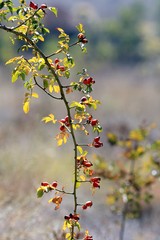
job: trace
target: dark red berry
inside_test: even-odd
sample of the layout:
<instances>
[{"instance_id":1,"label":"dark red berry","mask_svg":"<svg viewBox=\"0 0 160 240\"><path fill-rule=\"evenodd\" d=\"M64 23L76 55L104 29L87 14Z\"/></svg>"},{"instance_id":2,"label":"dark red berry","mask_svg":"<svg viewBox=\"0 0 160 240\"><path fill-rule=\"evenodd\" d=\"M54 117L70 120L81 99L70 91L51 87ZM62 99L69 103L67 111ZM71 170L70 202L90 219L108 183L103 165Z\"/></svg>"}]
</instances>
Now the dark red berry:
<instances>
[{"instance_id":1,"label":"dark red berry","mask_svg":"<svg viewBox=\"0 0 160 240\"><path fill-rule=\"evenodd\" d=\"M38 4L33 3L35 2L30 1L29 7L35 10L38 9Z\"/></svg>"},{"instance_id":2,"label":"dark red berry","mask_svg":"<svg viewBox=\"0 0 160 240\"><path fill-rule=\"evenodd\" d=\"M48 186L50 184L47 182L43 182L42 181L41 186Z\"/></svg>"},{"instance_id":3,"label":"dark red berry","mask_svg":"<svg viewBox=\"0 0 160 240\"><path fill-rule=\"evenodd\" d=\"M41 4L40 9L44 9L48 7L47 6L46 4Z\"/></svg>"}]
</instances>

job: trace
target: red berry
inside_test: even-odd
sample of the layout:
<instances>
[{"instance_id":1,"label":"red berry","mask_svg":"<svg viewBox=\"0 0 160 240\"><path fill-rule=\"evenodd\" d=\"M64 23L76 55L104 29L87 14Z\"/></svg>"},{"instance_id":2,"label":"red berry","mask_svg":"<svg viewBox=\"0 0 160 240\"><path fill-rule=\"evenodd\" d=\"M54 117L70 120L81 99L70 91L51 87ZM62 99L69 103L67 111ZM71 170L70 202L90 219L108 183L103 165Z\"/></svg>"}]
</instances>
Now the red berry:
<instances>
[{"instance_id":1,"label":"red berry","mask_svg":"<svg viewBox=\"0 0 160 240\"><path fill-rule=\"evenodd\" d=\"M86 204L85 206L84 204L82 207L83 210L86 210L87 208Z\"/></svg>"},{"instance_id":2,"label":"red berry","mask_svg":"<svg viewBox=\"0 0 160 240\"><path fill-rule=\"evenodd\" d=\"M86 38L82 39L81 42L85 44L86 43L88 43L88 39Z\"/></svg>"},{"instance_id":3,"label":"red berry","mask_svg":"<svg viewBox=\"0 0 160 240\"><path fill-rule=\"evenodd\" d=\"M44 9L48 7L47 6L46 4L41 4L40 9Z\"/></svg>"},{"instance_id":4,"label":"red berry","mask_svg":"<svg viewBox=\"0 0 160 240\"><path fill-rule=\"evenodd\" d=\"M92 121L91 119L91 125L94 126L98 124L98 120L97 119L93 119Z\"/></svg>"},{"instance_id":5,"label":"red berry","mask_svg":"<svg viewBox=\"0 0 160 240\"><path fill-rule=\"evenodd\" d=\"M85 38L85 35L83 33L79 33L77 36L79 40L81 40Z\"/></svg>"},{"instance_id":6,"label":"red berry","mask_svg":"<svg viewBox=\"0 0 160 240\"><path fill-rule=\"evenodd\" d=\"M95 82L92 77L90 77L86 80L88 80L88 84L94 84Z\"/></svg>"},{"instance_id":7,"label":"red berry","mask_svg":"<svg viewBox=\"0 0 160 240\"><path fill-rule=\"evenodd\" d=\"M78 215L77 214L73 214L75 215L72 215L72 218L77 221L80 219Z\"/></svg>"},{"instance_id":8,"label":"red berry","mask_svg":"<svg viewBox=\"0 0 160 240\"><path fill-rule=\"evenodd\" d=\"M64 125L60 126L60 131L64 132L66 129Z\"/></svg>"},{"instance_id":9,"label":"red berry","mask_svg":"<svg viewBox=\"0 0 160 240\"><path fill-rule=\"evenodd\" d=\"M55 65L56 64L60 62L58 58L57 57L54 61Z\"/></svg>"},{"instance_id":10,"label":"red berry","mask_svg":"<svg viewBox=\"0 0 160 240\"><path fill-rule=\"evenodd\" d=\"M81 98L81 102L85 102L87 99L85 96Z\"/></svg>"},{"instance_id":11,"label":"red berry","mask_svg":"<svg viewBox=\"0 0 160 240\"><path fill-rule=\"evenodd\" d=\"M94 138L94 142L97 143L99 143L100 137L98 136Z\"/></svg>"},{"instance_id":12,"label":"red berry","mask_svg":"<svg viewBox=\"0 0 160 240\"><path fill-rule=\"evenodd\" d=\"M100 188L100 186L98 182L93 182L93 187L96 188Z\"/></svg>"},{"instance_id":13,"label":"red berry","mask_svg":"<svg viewBox=\"0 0 160 240\"><path fill-rule=\"evenodd\" d=\"M43 182L42 181L41 186L48 186L50 184L47 182Z\"/></svg>"},{"instance_id":14,"label":"red berry","mask_svg":"<svg viewBox=\"0 0 160 240\"><path fill-rule=\"evenodd\" d=\"M52 187L56 188L58 184L57 183L55 180L51 185Z\"/></svg>"},{"instance_id":15,"label":"red berry","mask_svg":"<svg viewBox=\"0 0 160 240\"><path fill-rule=\"evenodd\" d=\"M66 120L65 122L65 119L61 119L60 122L65 124Z\"/></svg>"},{"instance_id":16,"label":"red berry","mask_svg":"<svg viewBox=\"0 0 160 240\"><path fill-rule=\"evenodd\" d=\"M92 182L100 182L101 180L101 178L99 177L94 177L89 180Z\"/></svg>"},{"instance_id":17,"label":"red berry","mask_svg":"<svg viewBox=\"0 0 160 240\"><path fill-rule=\"evenodd\" d=\"M83 84L88 85L88 81L89 80L85 79L83 80Z\"/></svg>"},{"instance_id":18,"label":"red berry","mask_svg":"<svg viewBox=\"0 0 160 240\"><path fill-rule=\"evenodd\" d=\"M94 204L93 203L92 201L88 201L84 204L88 207L90 207Z\"/></svg>"},{"instance_id":19,"label":"red berry","mask_svg":"<svg viewBox=\"0 0 160 240\"><path fill-rule=\"evenodd\" d=\"M65 118L65 122L68 122L69 121L69 117L67 115Z\"/></svg>"},{"instance_id":20,"label":"red berry","mask_svg":"<svg viewBox=\"0 0 160 240\"><path fill-rule=\"evenodd\" d=\"M83 160L82 165L86 167L90 167L94 165L89 161L87 160Z\"/></svg>"},{"instance_id":21,"label":"red berry","mask_svg":"<svg viewBox=\"0 0 160 240\"><path fill-rule=\"evenodd\" d=\"M38 9L38 4L33 3L35 2L30 1L29 7L35 10Z\"/></svg>"},{"instance_id":22,"label":"red berry","mask_svg":"<svg viewBox=\"0 0 160 240\"><path fill-rule=\"evenodd\" d=\"M61 71L65 71L65 67L64 66L60 66L58 63L57 68L58 69Z\"/></svg>"}]
</instances>

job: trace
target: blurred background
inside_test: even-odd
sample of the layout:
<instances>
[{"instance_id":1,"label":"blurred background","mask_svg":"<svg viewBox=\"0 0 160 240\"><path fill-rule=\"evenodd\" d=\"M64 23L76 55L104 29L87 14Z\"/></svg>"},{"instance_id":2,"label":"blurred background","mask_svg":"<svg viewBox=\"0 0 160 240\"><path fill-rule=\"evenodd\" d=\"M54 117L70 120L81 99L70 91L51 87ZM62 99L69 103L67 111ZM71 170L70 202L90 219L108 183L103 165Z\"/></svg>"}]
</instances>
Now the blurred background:
<instances>
[{"instance_id":1,"label":"blurred background","mask_svg":"<svg viewBox=\"0 0 160 240\"><path fill-rule=\"evenodd\" d=\"M46 41L40 45L46 54L54 51L57 47L56 28L61 27L70 35L73 42L77 37L77 31L75 27L80 22L84 24L87 38L89 42L87 46L88 54L81 54L80 48L73 48L71 53L75 59L76 65L75 73L85 67L96 82L95 87L94 97L100 100L102 104L94 115L99 119L104 130L103 134L104 148L90 155L97 153L102 154L107 160L111 159L109 146L107 145L106 134L106 129L129 129L137 127L143 122L158 124L155 134L159 138L159 129L160 113L159 109L160 95L160 0L124 0L114 1L110 0L62 1L46 1L47 5L58 7L58 18L53 18L53 14L46 14L45 23L51 32L50 36L46 37ZM57 148L54 138L57 133L56 129L50 125L46 125L41 122L41 118L52 112L60 118L64 118L64 110L58 105L39 91L40 98L31 103L31 112L26 116L22 110L24 92L22 82L18 81L13 85L11 81L11 74L12 68L5 66L5 61L17 55L18 42L15 47L11 43L7 33L1 32L0 37L0 80L1 84L0 93L0 204L1 208L0 219L1 240L8 240L17 239L22 240L53 239L53 231L61 228L61 224L63 217L71 207L70 200L66 196L59 212L54 212L54 206L47 204L48 195L41 200L36 198L36 189L42 181L51 181L55 180L69 187L72 177L67 169L72 170L72 152L68 152L69 146L62 146L62 149ZM105 198L107 187L103 182L103 186L100 191L93 196L84 188L79 196L83 199L86 195L95 202L94 209L89 210L90 214L82 213L85 219L83 227L89 224L94 239L102 239L113 240L117 239L120 226L120 216L112 215L105 204ZM127 228L124 240L136 240L140 239L159 240L160 236L159 222L160 208L158 201L158 189L157 194L150 209L142 219L127 222ZM95 216L97 221L93 221Z\"/></svg>"}]
</instances>

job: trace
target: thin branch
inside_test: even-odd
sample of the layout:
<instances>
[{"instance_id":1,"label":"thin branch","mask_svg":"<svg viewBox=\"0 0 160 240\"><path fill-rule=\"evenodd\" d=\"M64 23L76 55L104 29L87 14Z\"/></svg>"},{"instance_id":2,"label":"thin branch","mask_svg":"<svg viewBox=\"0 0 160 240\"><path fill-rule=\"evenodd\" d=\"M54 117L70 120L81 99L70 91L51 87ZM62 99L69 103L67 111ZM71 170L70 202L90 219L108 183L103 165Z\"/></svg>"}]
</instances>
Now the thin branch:
<instances>
[{"instance_id":1,"label":"thin branch","mask_svg":"<svg viewBox=\"0 0 160 240\"><path fill-rule=\"evenodd\" d=\"M63 50L64 49L59 49L59 50L45 57L49 58L62 52ZM70 45L68 46L71 47L72 47L78 44L80 42L78 41Z\"/></svg>"},{"instance_id":2,"label":"thin branch","mask_svg":"<svg viewBox=\"0 0 160 240\"><path fill-rule=\"evenodd\" d=\"M47 89L43 88L37 81L35 76L34 78L35 84L36 85L48 95L52 98L58 100L62 100L62 97L56 97L51 94L47 91L45 90Z\"/></svg>"},{"instance_id":3,"label":"thin branch","mask_svg":"<svg viewBox=\"0 0 160 240\"><path fill-rule=\"evenodd\" d=\"M14 27L11 28L14 30L20 27L26 23L28 22L26 21L28 21L36 15L36 13L41 9L37 9L34 13L33 15L32 15L24 21L18 25Z\"/></svg>"}]
</instances>

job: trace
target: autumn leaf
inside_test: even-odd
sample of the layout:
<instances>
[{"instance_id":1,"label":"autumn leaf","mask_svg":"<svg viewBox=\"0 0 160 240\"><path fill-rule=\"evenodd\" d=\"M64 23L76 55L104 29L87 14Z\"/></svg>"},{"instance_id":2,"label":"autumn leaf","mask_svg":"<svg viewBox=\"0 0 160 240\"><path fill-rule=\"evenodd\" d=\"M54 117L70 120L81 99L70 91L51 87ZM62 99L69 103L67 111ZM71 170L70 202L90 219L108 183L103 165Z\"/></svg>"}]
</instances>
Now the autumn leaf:
<instances>
[{"instance_id":1,"label":"autumn leaf","mask_svg":"<svg viewBox=\"0 0 160 240\"><path fill-rule=\"evenodd\" d=\"M58 146L60 146L64 143L65 144L66 143L69 136L69 133L65 131L66 132L60 132L60 134L57 134L56 138Z\"/></svg>"},{"instance_id":2,"label":"autumn leaf","mask_svg":"<svg viewBox=\"0 0 160 240\"><path fill-rule=\"evenodd\" d=\"M55 118L53 114L49 114L49 116L42 118L42 121L46 122L44 123L53 122L51 123L55 124L57 120L55 120Z\"/></svg>"},{"instance_id":3,"label":"autumn leaf","mask_svg":"<svg viewBox=\"0 0 160 240\"><path fill-rule=\"evenodd\" d=\"M23 104L23 110L26 115L29 111L30 109L30 102L29 101L25 101Z\"/></svg>"}]
</instances>

